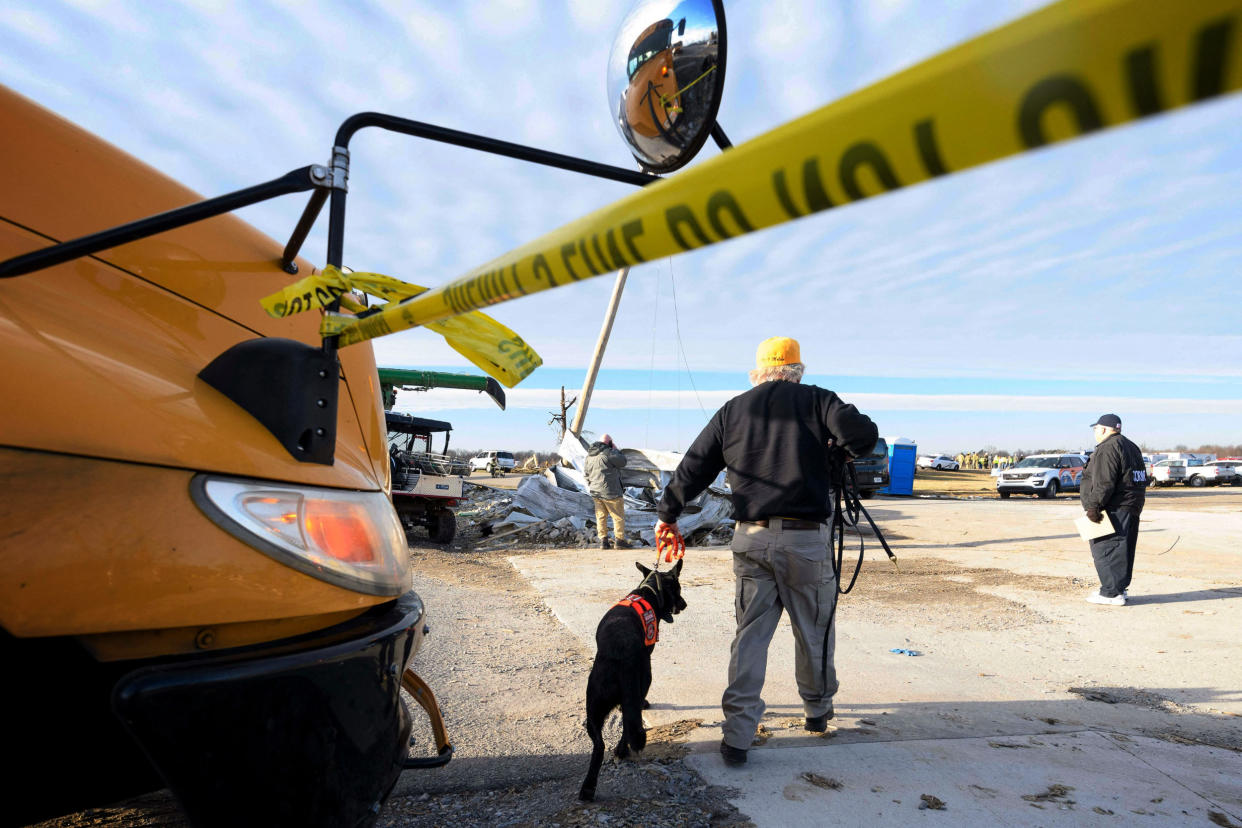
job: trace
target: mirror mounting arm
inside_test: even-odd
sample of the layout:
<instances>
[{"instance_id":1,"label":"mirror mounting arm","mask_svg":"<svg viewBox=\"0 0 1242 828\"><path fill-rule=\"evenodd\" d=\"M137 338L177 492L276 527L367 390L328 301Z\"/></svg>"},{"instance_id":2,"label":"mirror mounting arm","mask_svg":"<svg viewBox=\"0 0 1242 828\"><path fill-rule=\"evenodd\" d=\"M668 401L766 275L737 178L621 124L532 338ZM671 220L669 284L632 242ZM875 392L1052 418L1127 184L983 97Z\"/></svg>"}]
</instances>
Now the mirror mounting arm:
<instances>
[{"instance_id":1,"label":"mirror mounting arm","mask_svg":"<svg viewBox=\"0 0 1242 828\"><path fill-rule=\"evenodd\" d=\"M284 195L320 188L328 172L322 165L311 165L290 172L276 179L220 196L168 211L34 251L0 262L0 279L19 276L178 228Z\"/></svg>"},{"instance_id":2,"label":"mirror mounting arm","mask_svg":"<svg viewBox=\"0 0 1242 828\"><path fill-rule=\"evenodd\" d=\"M391 131L540 164L638 186L645 186L658 179L629 168L622 168L452 129L376 112L362 112L354 115L344 121L338 130L335 143L337 147L346 148L353 135L362 128L377 127Z\"/></svg>"},{"instance_id":3,"label":"mirror mounting arm","mask_svg":"<svg viewBox=\"0 0 1242 828\"><path fill-rule=\"evenodd\" d=\"M715 122L711 130L710 134L719 149L724 150L731 149L733 145L717 121Z\"/></svg>"},{"instance_id":4,"label":"mirror mounting arm","mask_svg":"<svg viewBox=\"0 0 1242 828\"><path fill-rule=\"evenodd\" d=\"M335 138L332 163L332 180L328 187L317 190L310 199L283 253L281 266L291 273L297 272L294 260L311 227L331 194L332 200L327 257L327 263L340 267L343 254L344 207L349 161L348 145L355 133L364 128L376 127L412 136L482 151L642 187L659 180L659 176L591 161L377 112L362 112L349 117L340 126Z\"/></svg>"}]
</instances>

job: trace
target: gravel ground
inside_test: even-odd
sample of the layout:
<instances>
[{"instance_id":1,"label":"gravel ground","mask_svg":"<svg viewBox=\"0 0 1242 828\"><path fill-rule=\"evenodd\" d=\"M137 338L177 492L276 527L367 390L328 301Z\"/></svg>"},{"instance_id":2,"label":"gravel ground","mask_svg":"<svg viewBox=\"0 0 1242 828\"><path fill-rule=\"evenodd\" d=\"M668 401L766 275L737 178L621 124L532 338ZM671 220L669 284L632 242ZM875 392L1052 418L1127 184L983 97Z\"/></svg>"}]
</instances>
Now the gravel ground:
<instances>
[{"instance_id":1,"label":"gravel ground","mask_svg":"<svg viewBox=\"0 0 1242 828\"><path fill-rule=\"evenodd\" d=\"M588 763L590 743L582 727L586 680L594 654L567 631L507 560L531 550L473 551L473 531L467 528L447 551L417 538L410 541L415 588L428 603L431 632L415 662L415 668L437 694L455 750L455 759L442 769L406 772L381 815L381 827L453 826L729 826L750 824L727 802L728 791L708 786L680 760L687 752L682 742L700 723L691 719L648 730L648 748L639 761L605 761L595 803L580 803L576 796ZM430 751L431 731L416 709L416 741ZM611 747L620 736L620 719L615 713L606 726L605 738Z\"/></svg>"}]
</instances>

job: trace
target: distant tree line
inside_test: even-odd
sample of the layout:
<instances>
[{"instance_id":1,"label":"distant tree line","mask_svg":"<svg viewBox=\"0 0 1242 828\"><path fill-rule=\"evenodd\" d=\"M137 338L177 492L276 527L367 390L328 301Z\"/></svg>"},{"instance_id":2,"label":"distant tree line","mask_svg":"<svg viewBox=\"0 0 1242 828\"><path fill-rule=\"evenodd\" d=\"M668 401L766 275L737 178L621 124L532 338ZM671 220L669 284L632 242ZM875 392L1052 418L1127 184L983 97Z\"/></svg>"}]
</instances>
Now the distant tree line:
<instances>
[{"instance_id":1,"label":"distant tree line","mask_svg":"<svg viewBox=\"0 0 1242 828\"><path fill-rule=\"evenodd\" d=\"M1193 448L1181 443L1172 448L1156 447L1146 443L1138 443L1144 453L1161 453L1176 452L1217 455L1217 457L1242 456L1242 444L1206 444ZM978 453L993 456L1011 456L1019 458L1028 456L1071 452L1084 447L1068 448L1061 446L1050 448L1017 449L1013 451L998 449L994 446L989 445L975 451Z\"/></svg>"},{"instance_id":2,"label":"distant tree line","mask_svg":"<svg viewBox=\"0 0 1242 828\"><path fill-rule=\"evenodd\" d=\"M1237 456L1242 456L1242 444L1205 444L1195 448L1191 448L1183 444L1179 444L1171 449L1156 449L1157 452L1186 452L1198 454L1212 454L1218 457ZM1152 451L1146 444L1140 444L1144 451L1149 453Z\"/></svg>"}]
</instances>

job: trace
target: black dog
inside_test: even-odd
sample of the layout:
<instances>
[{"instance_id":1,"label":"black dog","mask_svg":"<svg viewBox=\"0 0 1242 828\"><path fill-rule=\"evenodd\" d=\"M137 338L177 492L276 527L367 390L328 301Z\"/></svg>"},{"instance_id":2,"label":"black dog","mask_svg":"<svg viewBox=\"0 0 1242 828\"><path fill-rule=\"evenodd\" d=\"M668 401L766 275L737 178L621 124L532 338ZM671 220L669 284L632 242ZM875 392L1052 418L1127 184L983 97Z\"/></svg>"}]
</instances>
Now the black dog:
<instances>
[{"instance_id":1,"label":"black dog","mask_svg":"<svg viewBox=\"0 0 1242 828\"><path fill-rule=\"evenodd\" d=\"M596 631L597 653L588 681L586 696L586 728L593 744L590 766L579 795L580 800L593 801L605 747L601 731L607 716L619 705L622 711L623 734L614 751L616 758L625 758L630 752L641 753L647 742L641 712L646 706L646 696L651 684L651 654L658 639L658 621L673 622L673 616L686 608L678 580L682 565L680 561L668 572L655 572L636 562L644 578L637 588L605 613Z\"/></svg>"}]
</instances>

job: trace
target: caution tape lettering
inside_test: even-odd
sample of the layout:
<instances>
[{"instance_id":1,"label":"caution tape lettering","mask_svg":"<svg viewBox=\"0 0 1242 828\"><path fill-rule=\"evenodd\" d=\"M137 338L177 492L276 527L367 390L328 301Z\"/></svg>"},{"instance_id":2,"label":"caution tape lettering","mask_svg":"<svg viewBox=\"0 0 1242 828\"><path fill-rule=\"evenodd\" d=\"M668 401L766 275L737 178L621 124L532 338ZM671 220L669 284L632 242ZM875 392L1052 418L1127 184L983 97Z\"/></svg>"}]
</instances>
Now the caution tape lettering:
<instances>
[{"instance_id":1,"label":"caution tape lettering","mask_svg":"<svg viewBox=\"0 0 1242 828\"><path fill-rule=\"evenodd\" d=\"M270 315L281 317L308 310L324 309L320 332L323 337L336 337L338 345L343 347L424 324L430 330L441 335L449 345L501 383L513 387L543 363L539 355L513 331L485 314L475 311L428 323L419 322L406 302L426 292L427 288L377 273L344 273L329 265L321 272L313 274L262 300L261 304ZM389 299L387 304L371 311L349 297L351 289ZM503 284L500 271L488 273L486 283L493 286ZM339 297L342 307L356 314L330 310L329 306Z\"/></svg>"},{"instance_id":2,"label":"caution tape lettering","mask_svg":"<svg viewBox=\"0 0 1242 828\"><path fill-rule=\"evenodd\" d=\"M1238 56L1238 32L1242 24L1242 0L1199 0L1191 5L1158 0L1062 0L698 164L554 231L443 286L394 304L380 312L391 331L430 323L607 273L622 267L699 248L1045 146L1242 89L1242 60Z\"/></svg>"}]
</instances>

